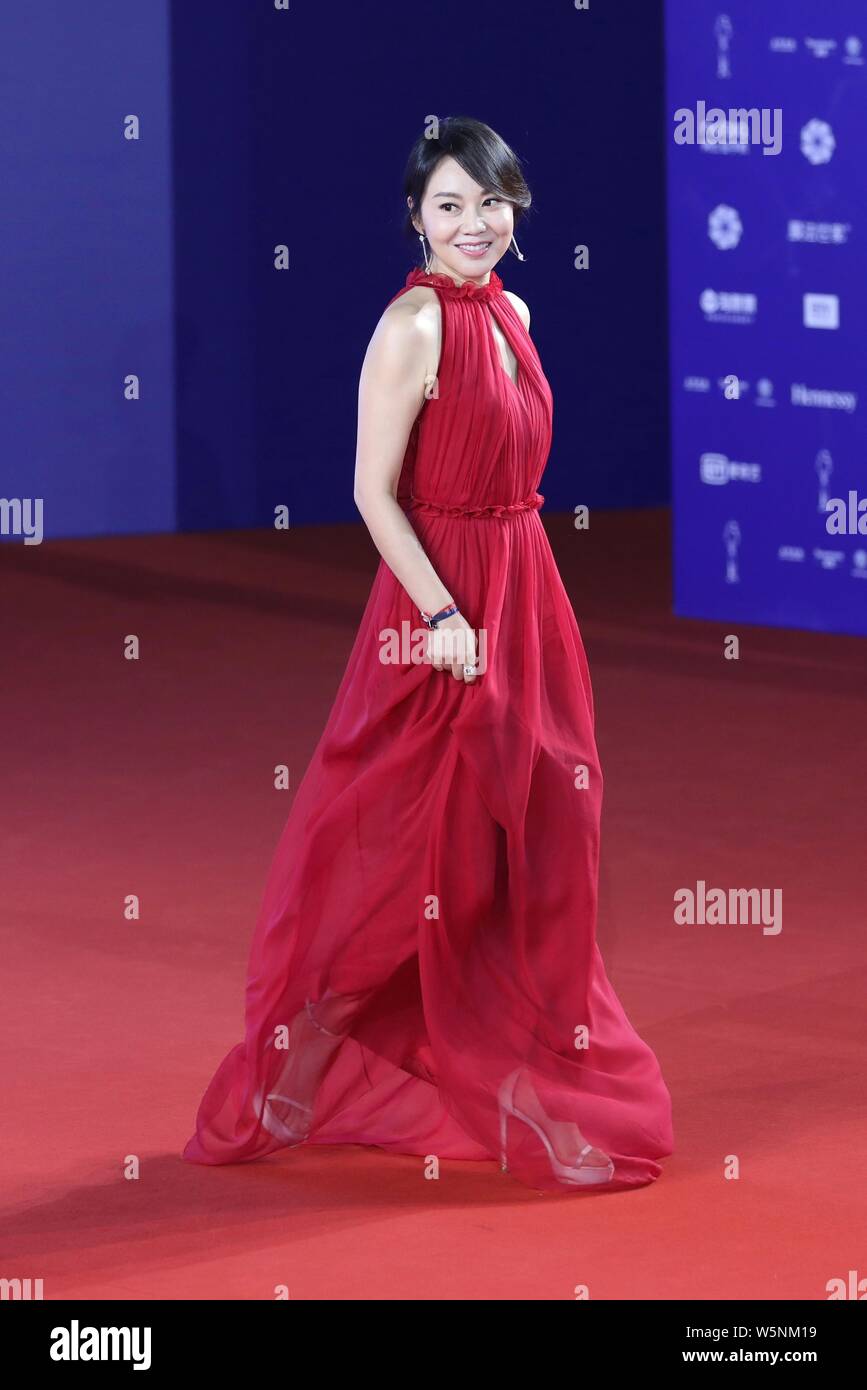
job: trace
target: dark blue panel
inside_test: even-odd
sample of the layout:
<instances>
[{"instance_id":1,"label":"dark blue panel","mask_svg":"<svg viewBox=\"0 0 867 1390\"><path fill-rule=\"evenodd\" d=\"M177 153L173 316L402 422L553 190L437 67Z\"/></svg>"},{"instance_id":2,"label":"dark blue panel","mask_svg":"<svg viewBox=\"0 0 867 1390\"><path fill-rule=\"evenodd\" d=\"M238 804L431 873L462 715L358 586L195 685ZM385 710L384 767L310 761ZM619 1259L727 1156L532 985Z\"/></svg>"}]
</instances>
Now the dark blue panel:
<instances>
[{"instance_id":1,"label":"dark blue panel","mask_svg":"<svg viewBox=\"0 0 867 1390\"><path fill-rule=\"evenodd\" d=\"M2 424L0 494L8 498L42 498L45 536L160 531L175 527L174 390L167 5L93 0L84 5L42 0L37 4L4 5L0 37L4 131L0 154L4 201L0 255L3 311L0 417ZM140 378L140 400L124 400L124 380L130 373ZM140 139L124 139L126 117L140 120Z\"/></svg>"}]
</instances>

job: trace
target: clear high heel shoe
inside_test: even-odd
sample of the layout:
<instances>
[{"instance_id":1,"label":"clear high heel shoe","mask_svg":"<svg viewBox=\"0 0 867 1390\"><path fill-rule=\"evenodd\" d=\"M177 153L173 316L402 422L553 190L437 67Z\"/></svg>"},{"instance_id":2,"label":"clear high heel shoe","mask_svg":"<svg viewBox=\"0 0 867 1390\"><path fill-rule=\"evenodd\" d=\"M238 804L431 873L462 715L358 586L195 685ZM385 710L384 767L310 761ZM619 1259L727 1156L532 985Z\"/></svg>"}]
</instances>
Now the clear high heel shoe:
<instances>
[{"instance_id":1,"label":"clear high heel shoe","mask_svg":"<svg viewBox=\"0 0 867 1390\"><path fill-rule=\"evenodd\" d=\"M312 1126L313 1106L283 1094L275 1090L264 1096L260 1090L253 1099L256 1112L261 1114L261 1122L264 1128L288 1147L296 1146L304 1142L309 1135ZM307 998L304 1009L294 1019L287 1051L289 1055L281 1077L282 1082L291 1074L306 1027L310 1025L320 1033L336 1040L344 1038L347 1034L334 1032L318 1022L314 1016L312 1002ZM286 1118L278 1113L277 1105L286 1106L298 1112L298 1119L290 1125Z\"/></svg>"},{"instance_id":2,"label":"clear high heel shoe","mask_svg":"<svg viewBox=\"0 0 867 1390\"><path fill-rule=\"evenodd\" d=\"M558 1180L571 1185L595 1185L610 1182L614 1175L614 1165L611 1159L603 1166L587 1166L585 1160L594 1147L586 1143L578 1154L574 1164L565 1164L558 1157L548 1136L538 1122L515 1105L514 1096L516 1085L522 1073L522 1068L518 1068L504 1079L500 1086L498 1096L500 1125L501 1170L508 1173L507 1152L507 1125L510 1117L520 1120L536 1133L544 1145L553 1171Z\"/></svg>"}]
</instances>

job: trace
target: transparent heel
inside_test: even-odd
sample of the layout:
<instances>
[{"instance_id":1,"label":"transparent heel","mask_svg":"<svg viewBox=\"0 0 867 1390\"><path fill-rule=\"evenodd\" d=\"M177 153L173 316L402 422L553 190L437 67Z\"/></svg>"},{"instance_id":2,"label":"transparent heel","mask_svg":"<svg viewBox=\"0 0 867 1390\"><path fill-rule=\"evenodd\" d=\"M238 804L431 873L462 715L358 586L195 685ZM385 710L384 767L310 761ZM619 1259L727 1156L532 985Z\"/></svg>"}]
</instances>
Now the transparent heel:
<instances>
[{"instance_id":1,"label":"transparent heel","mask_svg":"<svg viewBox=\"0 0 867 1390\"><path fill-rule=\"evenodd\" d=\"M573 1185L596 1185L610 1182L614 1175L614 1165L610 1158L605 1165L586 1165L586 1159L594 1150L590 1144L585 1144L578 1154L573 1164L563 1163L558 1157L548 1136L539 1122L517 1107L515 1103L515 1090L523 1070L519 1068L503 1080L499 1090L501 1170L508 1173L507 1144L509 1117L517 1119L535 1132L543 1143L554 1174L560 1181Z\"/></svg>"},{"instance_id":2,"label":"transparent heel","mask_svg":"<svg viewBox=\"0 0 867 1390\"><path fill-rule=\"evenodd\" d=\"M336 1048L334 1044L343 1040L347 1035L333 1031L318 1021L314 1014L312 1002L307 998L304 1009L293 1021L288 1048L289 1056L278 1081L278 1089L271 1091L263 1098L261 1091L257 1093L254 1103L264 1128L288 1147L298 1146L308 1137L312 1126L313 1110L312 1099L322 1072L333 1057ZM312 1093L310 1101L299 1100L282 1093L284 1089L295 1088L293 1079L297 1074L300 1055L305 1045L305 1033L307 1046L316 1045L317 1036L332 1039L332 1046L319 1047L317 1073L308 1078L307 1089ZM282 1113L284 1107L290 1112L295 1114Z\"/></svg>"}]
</instances>

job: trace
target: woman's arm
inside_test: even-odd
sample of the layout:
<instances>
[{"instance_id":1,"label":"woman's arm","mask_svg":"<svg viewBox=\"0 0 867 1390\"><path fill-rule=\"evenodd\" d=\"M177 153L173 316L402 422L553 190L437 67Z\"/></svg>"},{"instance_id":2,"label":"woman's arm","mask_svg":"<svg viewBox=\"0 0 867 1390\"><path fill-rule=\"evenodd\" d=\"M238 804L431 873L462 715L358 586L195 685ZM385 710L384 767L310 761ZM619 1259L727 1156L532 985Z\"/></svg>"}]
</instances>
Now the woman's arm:
<instances>
[{"instance_id":1,"label":"woman's arm","mask_svg":"<svg viewBox=\"0 0 867 1390\"><path fill-rule=\"evenodd\" d=\"M425 383L433 376L439 353L439 305L413 303L400 299L385 311L369 343L360 376L354 500L381 556L417 607L435 614L452 600L460 604L460 595L450 593L436 572L396 496L400 473L411 429L425 398ZM470 626L460 614L444 620L439 629L465 630L469 664L475 664L475 646ZM450 669L458 679L474 679L463 671L466 660L444 661L431 641L427 647L435 669Z\"/></svg>"},{"instance_id":2,"label":"woman's arm","mask_svg":"<svg viewBox=\"0 0 867 1390\"><path fill-rule=\"evenodd\" d=\"M384 313L368 346L359 381L357 446L354 499L378 550L417 607L436 613L453 597L437 575L401 505L396 500L397 486L411 428L425 398L425 381L429 365L436 360L435 324L430 312L398 302Z\"/></svg>"}]
</instances>

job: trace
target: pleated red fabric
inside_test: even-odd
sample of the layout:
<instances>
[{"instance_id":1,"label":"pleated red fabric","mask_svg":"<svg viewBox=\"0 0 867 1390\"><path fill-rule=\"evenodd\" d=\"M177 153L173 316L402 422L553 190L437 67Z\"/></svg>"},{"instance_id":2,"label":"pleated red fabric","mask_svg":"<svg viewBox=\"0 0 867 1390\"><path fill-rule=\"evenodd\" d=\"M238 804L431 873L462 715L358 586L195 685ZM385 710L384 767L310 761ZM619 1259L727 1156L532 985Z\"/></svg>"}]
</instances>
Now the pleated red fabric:
<instances>
[{"instance_id":1,"label":"pleated red fabric","mask_svg":"<svg viewBox=\"0 0 867 1390\"><path fill-rule=\"evenodd\" d=\"M540 485L552 438L552 396L536 350L496 271L484 287L414 269L398 294L423 284L436 290L443 316L437 390L424 402L408 442L397 494L437 572L471 625L484 631L486 670L470 685L418 662L380 660L384 633L420 630L419 611L381 560L336 698L279 840L253 935L246 991L245 1038L226 1055L203 1096L184 1158L209 1165L246 1161L303 1144L363 1144L431 1158L494 1161L533 1189L598 1193L652 1182L672 1147L671 1100L654 1053L632 1028L606 975L596 941L599 829L603 782L595 743L593 695L580 632L539 515ZM573 1121L599 1154L579 1154L539 1113L553 1121ZM518 361L518 384L507 374L492 330L495 319Z\"/></svg>"}]
</instances>

